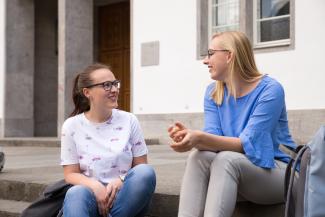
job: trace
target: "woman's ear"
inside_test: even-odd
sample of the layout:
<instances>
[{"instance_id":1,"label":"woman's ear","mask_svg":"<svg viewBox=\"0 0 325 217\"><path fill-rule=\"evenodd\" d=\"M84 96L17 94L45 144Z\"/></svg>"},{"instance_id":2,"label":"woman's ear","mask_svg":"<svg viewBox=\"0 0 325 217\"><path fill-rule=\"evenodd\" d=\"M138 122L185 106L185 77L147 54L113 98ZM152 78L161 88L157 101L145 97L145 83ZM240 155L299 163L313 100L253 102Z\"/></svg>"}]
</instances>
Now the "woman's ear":
<instances>
[{"instance_id":1,"label":"woman's ear","mask_svg":"<svg viewBox=\"0 0 325 217\"><path fill-rule=\"evenodd\" d=\"M233 57L233 52L229 51L227 57L227 64L228 64L232 61Z\"/></svg>"},{"instance_id":2,"label":"woman's ear","mask_svg":"<svg viewBox=\"0 0 325 217\"><path fill-rule=\"evenodd\" d=\"M82 91L84 96L88 98L89 100L90 96L90 90L87 88L83 88Z\"/></svg>"}]
</instances>

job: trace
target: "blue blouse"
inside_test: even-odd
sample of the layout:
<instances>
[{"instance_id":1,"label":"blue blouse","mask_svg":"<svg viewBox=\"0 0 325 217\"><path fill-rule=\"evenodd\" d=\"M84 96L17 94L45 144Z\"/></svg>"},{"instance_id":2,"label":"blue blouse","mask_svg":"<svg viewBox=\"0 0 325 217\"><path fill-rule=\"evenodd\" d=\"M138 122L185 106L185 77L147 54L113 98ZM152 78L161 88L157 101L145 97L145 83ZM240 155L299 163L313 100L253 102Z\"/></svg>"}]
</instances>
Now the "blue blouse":
<instances>
[{"instance_id":1,"label":"blue blouse","mask_svg":"<svg viewBox=\"0 0 325 217\"><path fill-rule=\"evenodd\" d=\"M274 79L266 75L261 80L255 89L246 95L235 99L233 96L228 97L228 89L225 87L223 102L219 107L214 101L211 95L215 87L215 82L209 85L206 90L204 101L204 106L205 122L204 131L208 133L216 135L240 138L245 154L252 163L260 167L267 168L275 168L274 158L285 162L289 162L290 157L279 150L279 144L295 148L296 146L289 132L286 108L285 103L284 91L282 85Z\"/></svg>"}]
</instances>

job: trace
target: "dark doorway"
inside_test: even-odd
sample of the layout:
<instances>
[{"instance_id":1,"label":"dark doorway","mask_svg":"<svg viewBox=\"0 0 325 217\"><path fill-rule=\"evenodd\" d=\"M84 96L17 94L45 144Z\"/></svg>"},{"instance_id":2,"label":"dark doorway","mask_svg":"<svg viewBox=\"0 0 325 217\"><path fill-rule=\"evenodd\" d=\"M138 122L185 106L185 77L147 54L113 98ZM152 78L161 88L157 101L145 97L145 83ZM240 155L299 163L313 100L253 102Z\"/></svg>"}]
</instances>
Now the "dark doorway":
<instances>
[{"instance_id":1,"label":"dark doorway","mask_svg":"<svg viewBox=\"0 0 325 217\"><path fill-rule=\"evenodd\" d=\"M34 137L57 137L58 97L58 41L57 34L58 6L58 0L35 0L35 58L34 89Z\"/></svg>"},{"instance_id":2,"label":"dark doorway","mask_svg":"<svg viewBox=\"0 0 325 217\"><path fill-rule=\"evenodd\" d=\"M114 74L122 83L118 102L120 110L130 111L130 1L122 2L100 6L98 7L97 14L97 22L98 36L97 34L98 46L97 53L98 61L110 65Z\"/></svg>"}]
</instances>

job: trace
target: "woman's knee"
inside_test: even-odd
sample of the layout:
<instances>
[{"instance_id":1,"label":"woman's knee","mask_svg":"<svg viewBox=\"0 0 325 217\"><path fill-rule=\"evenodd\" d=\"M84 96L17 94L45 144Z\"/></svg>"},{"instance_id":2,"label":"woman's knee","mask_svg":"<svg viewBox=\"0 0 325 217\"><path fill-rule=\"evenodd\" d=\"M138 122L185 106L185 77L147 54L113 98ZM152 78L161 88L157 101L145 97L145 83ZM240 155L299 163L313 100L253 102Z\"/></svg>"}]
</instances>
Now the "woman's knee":
<instances>
[{"instance_id":1,"label":"woman's knee","mask_svg":"<svg viewBox=\"0 0 325 217\"><path fill-rule=\"evenodd\" d=\"M190 163L199 163L197 162L204 163L211 163L214 158L216 157L217 153L209 151L205 151L193 150L189 155L187 161L188 165Z\"/></svg>"},{"instance_id":2,"label":"woman's knee","mask_svg":"<svg viewBox=\"0 0 325 217\"><path fill-rule=\"evenodd\" d=\"M96 199L92 191L87 187L81 185L77 185L72 187L66 192L65 200L64 198L63 210L64 216L74 217L91 215L89 216L96 216L98 211Z\"/></svg>"},{"instance_id":3,"label":"woman's knee","mask_svg":"<svg viewBox=\"0 0 325 217\"><path fill-rule=\"evenodd\" d=\"M134 166L128 174L126 178L126 179L134 177L136 180L149 185L150 183L155 189L156 183L156 175L154 170L153 167L147 164L140 164L135 166Z\"/></svg>"},{"instance_id":4,"label":"woman's knee","mask_svg":"<svg viewBox=\"0 0 325 217\"><path fill-rule=\"evenodd\" d=\"M222 151L218 153L214 160L214 161L225 162L237 162L239 158L240 159L244 159L244 158L246 159L245 155L241 153L237 152L229 151Z\"/></svg>"},{"instance_id":5,"label":"woman's knee","mask_svg":"<svg viewBox=\"0 0 325 217\"><path fill-rule=\"evenodd\" d=\"M65 197L65 201L70 201L68 200L74 201L72 200L78 199L80 201L84 200L82 199L87 199L91 197L93 194L91 190L88 187L80 185L74 185L76 186L72 186L66 193Z\"/></svg>"},{"instance_id":6,"label":"woman's knee","mask_svg":"<svg viewBox=\"0 0 325 217\"><path fill-rule=\"evenodd\" d=\"M236 152L228 151L221 151L223 152L219 152L211 164L211 169L214 170L222 170L233 173L234 172L238 172L240 169L243 163L244 163L248 160L245 156L244 154Z\"/></svg>"}]
</instances>

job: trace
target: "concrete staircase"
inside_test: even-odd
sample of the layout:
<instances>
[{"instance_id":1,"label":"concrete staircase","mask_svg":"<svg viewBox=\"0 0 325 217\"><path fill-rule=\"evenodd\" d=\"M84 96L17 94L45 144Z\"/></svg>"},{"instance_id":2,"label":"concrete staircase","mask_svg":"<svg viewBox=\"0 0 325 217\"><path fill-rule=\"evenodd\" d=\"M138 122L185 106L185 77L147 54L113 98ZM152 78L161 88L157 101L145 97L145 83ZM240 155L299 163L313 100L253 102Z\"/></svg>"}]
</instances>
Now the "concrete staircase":
<instances>
[{"instance_id":1,"label":"concrete staircase","mask_svg":"<svg viewBox=\"0 0 325 217\"><path fill-rule=\"evenodd\" d=\"M62 169L58 164L60 150L57 141L53 140L48 141L45 139L38 141L34 139L26 139L25 143L18 139L15 141L9 141L0 140L0 145L6 154L6 162L4 170L0 175L0 217L18 217L23 210L42 193L46 186L63 178ZM185 167L185 163L188 153L181 154L173 152L167 145L149 145L149 162L155 169L157 177L157 185L150 210L147 216L154 217L177 217L180 185ZM262 206L247 202L238 202L233 217L283 217L283 205Z\"/></svg>"},{"instance_id":2,"label":"concrete staircase","mask_svg":"<svg viewBox=\"0 0 325 217\"><path fill-rule=\"evenodd\" d=\"M3 149L6 155L6 160L5 167L2 173L0 173L0 217L18 217L23 210L24 209L41 194L47 185L57 178L59 179L63 176L60 173L60 168L52 165L54 151L55 153L58 148L32 147L22 146L20 147L4 147ZM55 151L51 149L56 149Z\"/></svg>"},{"instance_id":3,"label":"concrete staircase","mask_svg":"<svg viewBox=\"0 0 325 217\"><path fill-rule=\"evenodd\" d=\"M58 147L59 143L57 139L49 139L43 138L39 140L32 138L26 138L22 139L0 139L0 145L7 156L4 170L0 174L0 217L18 217L23 210L33 201L37 199L47 186L63 178L63 171L61 166L59 166L59 159L60 148ZM150 210L149 216L176 216L178 208L178 199L180 182L185 165L187 154L178 154L171 151L168 146L160 145L149 145L149 150L150 154L149 161L155 168L157 175L157 185L156 192L153 198L153 207L158 207ZM157 143L156 139L146 139L147 144ZM174 181L168 181L171 177Z\"/></svg>"}]
</instances>

